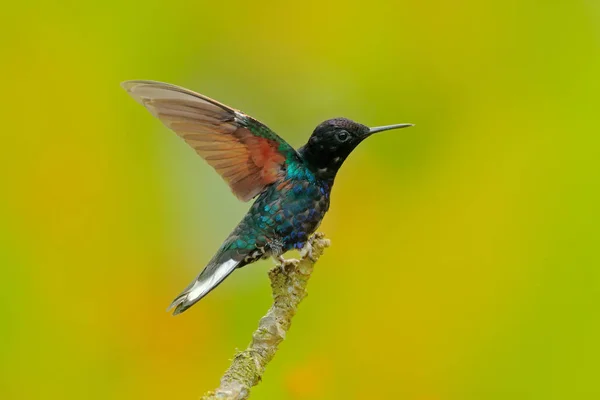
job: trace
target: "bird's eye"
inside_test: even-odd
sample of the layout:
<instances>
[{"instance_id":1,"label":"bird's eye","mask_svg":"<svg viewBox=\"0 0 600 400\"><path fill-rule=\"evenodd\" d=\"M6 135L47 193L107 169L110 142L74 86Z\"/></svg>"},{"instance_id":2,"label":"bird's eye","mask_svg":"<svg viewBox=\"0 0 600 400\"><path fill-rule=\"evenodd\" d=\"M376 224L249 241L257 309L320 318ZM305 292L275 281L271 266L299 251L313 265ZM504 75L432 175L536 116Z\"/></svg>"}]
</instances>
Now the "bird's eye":
<instances>
[{"instance_id":1,"label":"bird's eye","mask_svg":"<svg viewBox=\"0 0 600 400\"><path fill-rule=\"evenodd\" d=\"M336 133L336 138L339 142L343 142L347 141L350 137L349 133L346 131L340 131Z\"/></svg>"}]
</instances>

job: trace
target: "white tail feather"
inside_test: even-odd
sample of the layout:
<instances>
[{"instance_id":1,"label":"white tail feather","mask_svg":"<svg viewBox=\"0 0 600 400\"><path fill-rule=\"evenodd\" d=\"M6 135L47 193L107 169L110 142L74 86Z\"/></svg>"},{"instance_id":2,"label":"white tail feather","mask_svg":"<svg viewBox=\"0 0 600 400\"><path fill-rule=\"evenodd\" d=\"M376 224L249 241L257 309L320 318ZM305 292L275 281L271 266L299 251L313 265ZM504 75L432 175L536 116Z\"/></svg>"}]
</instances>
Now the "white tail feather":
<instances>
[{"instance_id":1,"label":"white tail feather","mask_svg":"<svg viewBox=\"0 0 600 400\"><path fill-rule=\"evenodd\" d=\"M168 311L175 307L173 315L179 314L186 310L203 297L225 279L238 266L239 261L231 259L214 266L207 266L197 278L173 301L167 310Z\"/></svg>"}]
</instances>

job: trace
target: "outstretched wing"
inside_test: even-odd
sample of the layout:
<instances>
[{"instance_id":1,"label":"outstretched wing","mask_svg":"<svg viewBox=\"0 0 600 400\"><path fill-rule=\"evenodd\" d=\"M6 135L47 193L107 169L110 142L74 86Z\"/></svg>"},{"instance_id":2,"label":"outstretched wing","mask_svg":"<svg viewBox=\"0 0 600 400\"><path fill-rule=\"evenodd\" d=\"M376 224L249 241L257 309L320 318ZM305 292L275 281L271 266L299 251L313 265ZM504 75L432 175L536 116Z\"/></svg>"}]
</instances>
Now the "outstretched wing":
<instances>
[{"instance_id":1,"label":"outstretched wing","mask_svg":"<svg viewBox=\"0 0 600 400\"><path fill-rule=\"evenodd\" d=\"M177 86L153 81L126 81L122 85L126 91L187 143L217 171L229 185L236 196L243 201L250 200L285 172L287 162L300 162L297 152L285 141L263 124L237 110L231 108L207 97Z\"/></svg>"}]
</instances>

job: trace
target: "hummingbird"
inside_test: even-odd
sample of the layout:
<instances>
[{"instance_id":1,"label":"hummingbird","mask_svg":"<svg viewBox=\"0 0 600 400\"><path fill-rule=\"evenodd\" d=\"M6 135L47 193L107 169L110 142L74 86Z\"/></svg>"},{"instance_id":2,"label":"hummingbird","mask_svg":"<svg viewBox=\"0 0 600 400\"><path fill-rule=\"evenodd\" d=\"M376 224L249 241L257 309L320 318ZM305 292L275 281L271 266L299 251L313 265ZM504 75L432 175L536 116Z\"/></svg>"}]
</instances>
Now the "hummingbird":
<instances>
[{"instance_id":1,"label":"hummingbird","mask_svg":"<svg viewBox=\"0 0 600 400\"><path fill-rule=\"evenodd\" d=\"M330 195L337 172L350 153L364 140L375 133L414 126L406 123L371 128L346 118L335 118L324 121L315 128L307 143L296 150L267 126L240 111L182 87L156 81L134 80L122 82L122 87L137 101L188 144L226 181L235 196L245 202L256 199L248 212L234 229L202 271L171 304L167 311L174 309L173 316L182 313L205 296L235 270L261 259L271 257L283 263L283 253L296 248L304 255L311 255L311 236L319 226L330 205Z\"/></svg>"}]
</instances>

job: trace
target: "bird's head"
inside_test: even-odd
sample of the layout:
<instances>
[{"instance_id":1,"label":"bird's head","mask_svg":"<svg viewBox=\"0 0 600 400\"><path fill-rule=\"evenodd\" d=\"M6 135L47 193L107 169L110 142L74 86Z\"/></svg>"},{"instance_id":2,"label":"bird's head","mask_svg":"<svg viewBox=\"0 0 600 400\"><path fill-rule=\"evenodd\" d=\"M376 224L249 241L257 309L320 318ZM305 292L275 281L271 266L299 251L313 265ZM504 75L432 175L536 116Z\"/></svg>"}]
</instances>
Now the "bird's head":
<instances>
[{"instance_id":1,"label":"bird's head","mask_svg":"<svg viewBox=\"0 0 600 400\"><path fill-rule=\"evenodd\" d=\"M317 126L306 145L299 149L300 154L317 176L322 179L333 179L342 164L350 153L365 139L375 133L393 129L403 128L413 126L412 124L400 124L370 128L366 126L345 118L336 118L325 121Z\"/></svg>"}]
</instances>

